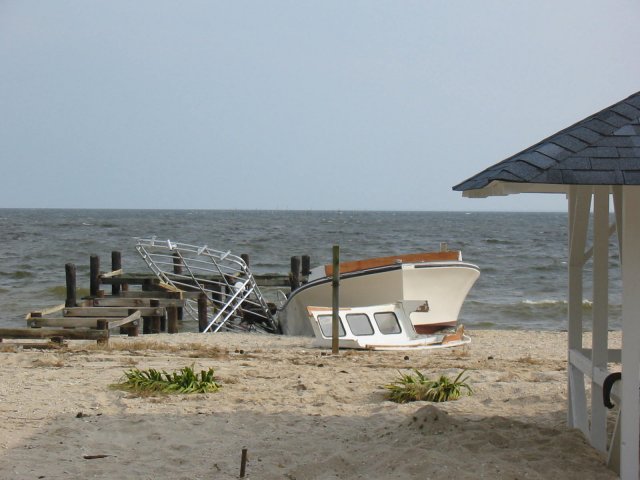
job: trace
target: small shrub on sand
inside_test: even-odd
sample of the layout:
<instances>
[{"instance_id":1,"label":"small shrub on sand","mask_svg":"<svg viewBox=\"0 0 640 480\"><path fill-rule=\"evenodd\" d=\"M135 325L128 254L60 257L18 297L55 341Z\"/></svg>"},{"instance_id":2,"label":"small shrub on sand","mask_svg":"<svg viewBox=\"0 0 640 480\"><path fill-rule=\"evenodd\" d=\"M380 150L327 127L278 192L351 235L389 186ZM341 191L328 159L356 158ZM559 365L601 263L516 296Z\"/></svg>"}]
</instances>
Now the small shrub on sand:
<instances>
[{"instance_id":1,"label":"small shrub on sand","mask_svg":"<svg viewBox=\"0 0 640 480\"><path fill-rule=\"evenodd\" d=\"M468 376L463 378L464 370L453 380L443 374L436 380L427 379L424 374L413 368L415 375L411 374L400 374L400 378L396 381L385 386L388 391L388 399L397 403L405 403L413 401L422 401L441 402L460 399L465 389L468 395L472 395L472 389L467 383Z\"/></svg>"},{"instance_id":2,"label":"small shrub on sand","mask_svg":"<svg viewBox=\"0 0 640 480\"><path fill-rule=\"evenodd\" d=\"M116 388L143 393L145 392L164 393L204 393L217 391L221 386L214 377L214 371L211 367L207 371L203 370L199 373L194 372L193 367L185 367L180 370L170 373L153 369L144 370L134 369L125 372L125 380L113 386Z\"/></svg>"}]
</instances>

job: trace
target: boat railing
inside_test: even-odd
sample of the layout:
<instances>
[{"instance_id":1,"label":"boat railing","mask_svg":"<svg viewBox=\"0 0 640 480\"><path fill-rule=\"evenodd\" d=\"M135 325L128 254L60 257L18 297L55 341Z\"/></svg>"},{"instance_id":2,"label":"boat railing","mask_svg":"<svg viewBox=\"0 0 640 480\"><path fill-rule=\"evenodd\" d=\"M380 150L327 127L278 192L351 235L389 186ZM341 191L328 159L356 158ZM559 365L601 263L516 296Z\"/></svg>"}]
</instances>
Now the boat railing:
<instances>
[{"instance_id":1,"label":"boat railing","mask_svg":"<svg viewBox=\"0 0 640 480\"><path fill-rule=\"evenodd\" d=\"M148 239L137 239L136 249L151 270L165 287L190 292L199 291L204 294L208 305L206 326L201 330L215 332L221 330L254 330L274 333L278 331L277 323L248 266L244 260L228 251L220 251L204 246L191 245L167 240L158 240L153 237ZM198 319L198 305L195 300L187 299L185 303L185 312L194 319Z\"/></svg>"}]
</instances>

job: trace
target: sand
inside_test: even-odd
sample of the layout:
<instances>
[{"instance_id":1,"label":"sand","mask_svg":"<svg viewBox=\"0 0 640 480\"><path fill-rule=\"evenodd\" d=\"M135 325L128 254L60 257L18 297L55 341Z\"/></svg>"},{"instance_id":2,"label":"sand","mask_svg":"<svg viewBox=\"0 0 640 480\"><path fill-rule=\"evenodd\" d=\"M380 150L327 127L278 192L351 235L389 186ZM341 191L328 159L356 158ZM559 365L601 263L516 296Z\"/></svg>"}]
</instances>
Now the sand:
<instances>
[{"instance_id":1,"label":"sand","mask_svg":"<svg viewBox=\"0 0 640 480\"><path fill-rule=\"evenodd\" d=\"M109 347L96 347L95 343L70 342L66 348L55 351L27 350L4 343L0 349L0 479L238 479L243 446L249 451L245 478L262 479L581 479L613 479L618 477L606 468L603 457L588 445L580 432L566 428L566 332L471 331L472 345L450 350L397 352L342 351L338 357L311 347L311 339L243 334L183 334L111 339ZM209 394L138 396L111 388L129 368L175 370L192 364L197 369L213 367L224 388ZM413 367L433 377L443 374L453 376L466 368L474 394L452 402L396 404L386 400L384 386Z\"/></svg>"}]
</instances>

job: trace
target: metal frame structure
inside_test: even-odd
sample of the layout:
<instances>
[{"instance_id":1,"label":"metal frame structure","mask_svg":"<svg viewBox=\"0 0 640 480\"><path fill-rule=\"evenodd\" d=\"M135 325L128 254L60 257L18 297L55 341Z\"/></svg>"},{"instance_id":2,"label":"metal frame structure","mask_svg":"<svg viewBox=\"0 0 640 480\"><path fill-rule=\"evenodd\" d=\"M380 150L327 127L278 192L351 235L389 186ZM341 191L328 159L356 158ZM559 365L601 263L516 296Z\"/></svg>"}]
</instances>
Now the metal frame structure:
<instances>
[{"instance_id":1,"label":"metal frame structure","mask_svg":"<svg viewBox=\"0 0 640 480\"><path fill-rule=\"evenodd\" d=\"M177 290L204 293L209 306L207 324L203 331L236 330L246 331L253 330L274 333L278 331L277 323L249 268L243 259L230 253L212 249L207 246L198 246L169 241L159 241L154 237L149 239L137 239L136 249L151 270L159 279L161 283ZM198 319L198 308L196 300L188 299L185 303L185 310L193 319Z\"/></svg>"}]
</instances>

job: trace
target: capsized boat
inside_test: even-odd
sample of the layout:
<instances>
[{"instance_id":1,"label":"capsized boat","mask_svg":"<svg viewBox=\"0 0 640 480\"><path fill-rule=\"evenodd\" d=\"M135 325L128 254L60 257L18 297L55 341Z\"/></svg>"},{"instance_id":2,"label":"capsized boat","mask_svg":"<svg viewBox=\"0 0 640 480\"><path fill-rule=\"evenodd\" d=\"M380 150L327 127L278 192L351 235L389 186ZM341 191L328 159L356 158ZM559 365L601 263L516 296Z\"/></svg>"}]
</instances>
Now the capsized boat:
<instances>
[{"instance_id":1,"label":"capsized boat","mask_svg":"<svg viewBox=\"0 0 640 480\"><path fill-rule=\"evenodd\" d=\"M464 328L461 324L455 330L449 331L442 330L436 333L425 335L417 334L409 318L405 315L401 303L351 308L339 308L338 313L338 344L340 348L383 350L430 349L461 346L470 342L470 338L464 334ZM315 334L314 346L328 348L332 347L332 331L333 313L331 308L307 306L307 309L310 322Z\"/></svg>"},{"instance_id":2,"label":"capsized boat","mask_svg":"<svg viewBox=\"0 0 640 480\"><path fill-rule=\"evenodd\" d=\"M463 262L460 251L443 250L438 252L415 253L340 263L340 288L339 292L340 308L358 308L393 304L398 319L406 317L417 335L431 335L457 326L459 313L465 298L479 276L481 270L475 265ZM332 307L332 264L312 269L308 282L295 290L280 308L278 318L282 333L290 335L317 336L309 316L308 307Z\"/></svg>"}]
</instances>

